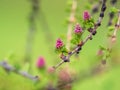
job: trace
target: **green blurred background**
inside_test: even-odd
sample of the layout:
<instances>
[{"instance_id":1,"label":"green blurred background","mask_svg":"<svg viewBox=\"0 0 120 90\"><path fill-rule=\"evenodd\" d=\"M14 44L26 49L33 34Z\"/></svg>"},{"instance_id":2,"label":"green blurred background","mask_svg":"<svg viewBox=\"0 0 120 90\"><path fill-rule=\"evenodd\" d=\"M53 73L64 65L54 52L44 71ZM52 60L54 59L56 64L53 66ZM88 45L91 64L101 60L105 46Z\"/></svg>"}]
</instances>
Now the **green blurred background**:
<instances>
[{"instance_id":1,"label":"green blurred background","mask_svg":"<svg viewBox=\"0 0 120 90\"><path fill-rule=\"evenodd\" d=\"M28 17L31 11L31 5L30 0L0 0L0 60L2 60L7 59L12 53L13 55L12 59L8 60L11 64L15 64L18 63L23 66L22 67L23 70L27 70L27 65L23 64L24 60L26 43L28 30L29 30L29 26ZM45 17L46 22L52 35L53 41L48 41L49 37L46 37L46 32L49 32L42 25L44 24L42 20L35 21L37 22L36 26L37 31L35 32L35 36L33 44L32 59L32 66L33 70L32 74L36 75L39 74L42 80L41 79L42 82L37 85L37 87L45 85L48 80L49 82L49 79L55 77L51 75L47 77L40 73L43 73L41 72L38 73L35 64L39 56L41 56L45 57L46 62L47 66L52 66L59 62L60 60L57 54L55 54L54 49L56 40L59 36L63 36L63 34L66 39L67 27L67 25L64 25L65 20L68 16L69 18L69 13L66 13L65 8L67 7L66 2L67 4L67 0L41 0L40 7L40 12L42 11ZM79 81L73 84L73 89L71 90L120 90L120 84L119 86L120 77L119 79L120 73L120 55L119 57L120 51L120 46L119 48L120 42L119 43L120 36L120 32L118 32L117 37L117 42L115 46L116 48L114 53L117 57L118 63L114 65L114 67L110 66L109 70L106 72L102 74L88 78L85 79L80 82ZM60 67L63 67L69 65L73 70L77 72L87 70L94 66L98 59L96 59L96 53L99 47L99 45L107 46L106 33L107 32L108 32L107 28L108 14L109 8L107 8L107 13L106 11L105 17L102 23L102 25L98 30L97 34L92 41L88 41L86 45L83 48L83 49L80 54L80 60L72 60L69 64L65 64ZM8 75L1 67L0 69L0 90L37 90L35 83L31 82L31 81L13 73L12 73ZM82 12L86 9L85 7L87 4L88 0L78 0L78 8L77 15L81 17L82 16ZM97 21L98 15L98 13L94 15ZM40 13L39 12L39 16L42 17ZM118 1L118 6L120 2ZM110 6L108 2L107 4L109 6ZM53 80L54 82L57 80ZM107 61L110 62L111 64L111 61Z\"/></svg>"}]
</instances>

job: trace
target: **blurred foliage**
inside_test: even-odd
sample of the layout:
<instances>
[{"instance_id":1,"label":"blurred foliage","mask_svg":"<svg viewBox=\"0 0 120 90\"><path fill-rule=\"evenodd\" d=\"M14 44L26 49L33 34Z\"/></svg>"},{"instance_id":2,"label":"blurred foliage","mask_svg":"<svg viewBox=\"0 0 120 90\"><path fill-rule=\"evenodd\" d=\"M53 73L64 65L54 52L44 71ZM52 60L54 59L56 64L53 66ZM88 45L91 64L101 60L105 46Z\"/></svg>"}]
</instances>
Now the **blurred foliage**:
<instances>
[{"instance_id":1,"label":"blurred foliage","mask_svg":"<svg viewBox=\"0 0 120 90\"><path fill-rule=\"evenodd\" d=\"M97 66L102 61L96 56L96 52L98 51L100 45L107 47L108 45L107 43L108 41L106 36L108 31L107 25L108 17L108 12L112 10L109 9L109 1L107 4L108 6L106 14L105 12L105 17L100 28L98 30L97 34L92 41L88 41L86 45L85 45L80 53L79 57L74 57L73 55L71 62L67 64L68 63L66 63L59 68L57 69L55 73L51 73L47 71L49 67L54 65L59 62L59 56L58 56L54 53L54 49L52 50L49 48L54 48L56 39L57 38L61 35L65 35L67 32L67 27L62 25L66 17L70 13L66 13L65 10L67 3L65 0L41 0L40 7L44 14L48 24L49 28L54 36L52 46L50 47L49 43L51 42L50 40L46 41L46 37L44 31L46 32L47 30L43 28L41 24L42 20L38 21L36 21L36 29L37 29L34 42L33 45L32 60L32 64L33 72L31 72L31 74L40 76L40 82L34 82L21 76L15 74L11 72L12 73L7 73L4 69L0 67L0 90L43 90L48 87L53 87L57 85L59 80L59 72L63 69L67 67L74 72L72 72L72 75L79 78L79 80L72 83L72 90L119 90L120 88L119 82L120 80L119 75L120 77L120 46L119 48L120 43L119 41L120 37L120 33L118 30L117 41L113 48L111 55L112 55L112 59L108 60L106 65L108 69L104 71L91 76L89 76L90 71L93 66ZM31 8L30 0L1 0L0 3L0 59L1 61L5 59L9 62L19 70L20 69L27 71L29 65L24 63L25 46L26 42L27 34L29 27L28 18ZM82 21L81 20L82 14L85 9L90 8L89 3L88 5L88 0L78 0L78 9L75 17L79 17L78 22ZM46 61L46 66L43 70L39 70L36 66L37 57L41 56L45 57ZM95 22L98 18L98 13L94 15L93 15ZM82 79L78 77L85 73L86 73L82 78ZM118 2L116 7L120 8L119 7L120 2ZM84 36L82 38L86 37L86 35L90 32L86 32ZM113 7L112 12L114 12L117 10ZM114 27L109 27L110 31ZM15 52L9 54L10 51ZM71 2L69 2L68 5L71 5Z\"/></svg>"}]
</instances>

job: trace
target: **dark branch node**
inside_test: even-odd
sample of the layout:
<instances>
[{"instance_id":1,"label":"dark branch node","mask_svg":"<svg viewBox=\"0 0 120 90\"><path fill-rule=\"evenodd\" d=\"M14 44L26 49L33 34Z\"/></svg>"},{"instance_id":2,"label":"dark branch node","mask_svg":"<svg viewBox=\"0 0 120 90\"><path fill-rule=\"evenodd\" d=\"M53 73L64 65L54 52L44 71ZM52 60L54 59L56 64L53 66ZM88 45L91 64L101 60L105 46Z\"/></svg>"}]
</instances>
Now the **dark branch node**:
<instances>
[{"instance_id":1,"label":"dark branch node","mask_svg":"<svg viewBox=\"0 0 120 90\"><path fill-rule=\"evenodd\" d=\"M94 35L98 32L96 30L92 32L92 35Z\"/></svg>"},{"instance_id":2,"label":"dark branch node","mask_svg":"<svg viewBox=\"0 0 120 90\"><path fill-rule=\"evenodd\" d=\"M104 13L102 12L100 13L100 17L104 18L102 17L104 17Z\"/></svg>"},{"instance_id":3,"label":"dark branch node","mask_svg":"<svg viewBox=\"0 0 120 90\"><path fill-rule=\"evenodd\" d=\"M104 3L101 9L102 12L103 10L103 13L106 9L106 5Z\"/></svg>"},{"instance_id":4,"label":"dark branch node","mask_svg":"<svg viewBox=\"0 0 120 90\"><path fill-rule=\"evenodd\" d=\"M99 22L95 25L100 26L101 26L101 23Z\"/></svg>"}]
</instances>

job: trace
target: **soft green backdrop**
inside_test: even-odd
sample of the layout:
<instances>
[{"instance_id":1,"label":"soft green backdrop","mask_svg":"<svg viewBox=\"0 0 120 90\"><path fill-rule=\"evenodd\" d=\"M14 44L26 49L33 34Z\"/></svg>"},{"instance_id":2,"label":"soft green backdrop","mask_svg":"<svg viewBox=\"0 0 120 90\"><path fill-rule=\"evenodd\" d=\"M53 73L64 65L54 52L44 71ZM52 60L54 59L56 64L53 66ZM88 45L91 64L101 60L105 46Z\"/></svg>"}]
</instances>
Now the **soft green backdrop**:
<instances>
[{"instance_id":1,"label":"soft green backdrop","mask_svg":"<svg viewBox=\"0 0 120 90\"><path fill-rule=\"evenodd\" d=\"M23 59L25 52L26 41L28 29L29 29L28 18L30 11L31 4L30 4L29 0L0 0L0 60L6 59L10 53L12 53L16 55L15 61L8 61L12 63L17 62L23 62ZM58 55L54 54L54 50L50 52L50 48L54 48L55 44L55 40L60 36L62 35L66 35L67 30L67 26L63 26L65 19L70 15L64 11L67 6L66 3L68 1L64 0L41 0L41 9L43 12L46 18L49 28L53 35L53 42L51 46L49 46L50 41L49 43L46 39L47 38L45 34L46 30L41 26L41 21L37 20L37 29L35 38L33 46L32 59L33 65L33 69L35 69L35 73L33 74L37 74L36 70L35 63L38 57L41 56L45 57L48 66L51 66L60 61L59 60L59 59L54 60L54 57L58 57L56 56ZM95 62L94 58L98 49L99 45L106 45L106 37L107 27L106 27L108 19L108 15L106 12L104 21L102 23L103 26L99 28L97 34L92 41L88 41L86 45L84 46L82 51L80 54L80 60L78 61L72 61L69 65L78 71L87 69L93 66L91 65ZM119 84L120 78L119 80L120 70L120 66L112 68L108 73L95 77L89 78L79 83L79 82L74 84L73 89L74 90L119 90L120 88ZM4 72L2 68L0 68L0 90L22 90L20 89L27 90L36 90L34 84L28 80L27 80L20 76L13 74L8 75ZM85 8L84 6L87 4L87 0L79 0L78 7L79 9L78 14L81 16ZM118 41L116 46L118 46L118 54L119 56L120 46L119 48L120 42L119 43L120 36L120 32L118 32ZM95 15L95 16L97 20L98 15L99 14ZM106 10L109 11L109 8ZM109 5L109 3L106 4Z\"/></svg>"}]
</instances>

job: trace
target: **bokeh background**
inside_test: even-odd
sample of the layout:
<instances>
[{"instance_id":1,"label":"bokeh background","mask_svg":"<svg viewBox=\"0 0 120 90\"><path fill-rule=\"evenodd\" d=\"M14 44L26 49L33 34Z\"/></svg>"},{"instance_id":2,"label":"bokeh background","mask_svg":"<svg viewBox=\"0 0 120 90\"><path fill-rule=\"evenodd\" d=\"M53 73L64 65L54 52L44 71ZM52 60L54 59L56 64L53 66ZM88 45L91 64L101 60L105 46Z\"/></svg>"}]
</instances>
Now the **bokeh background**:
<instances>
[{"instance_id":1,"label":"bokeh background","mask_svg":"<svg viewBox=\"0 0 120 90\"><path fill-rule=\"evenodd\" d=\"M69 18L69 14L65 11L67 7L67 0L41 0L40 4L39 17L43 19L40 19L36 20L36 28L31 55L32 61L32 70L31 74L40 76L41 82L37 83L37 84L33 82L30 80L18 75L11 73L10 74L6 73L4 69L0 67L0 90L44 90L42 89L38 89L38 87L43 87L47 85L50 80L54 85L57 81L57 77L52 74L46 73L48 71L38 71L36 64L37 59L41 56L45 58L46 64L46 68L53 65L57 64L60 60L57 54L56 55L54 51L55 43L57 38L63 36L63 38L66 42L67 25L65 25L65 21L68 16ZM20 65L22 70L27 71L29 65L25 63L24 59L27 36L29 28L29 22L28 18L31 11L31 4L30 0L0 0L0 60L6 60L11 64L13 65L18 64ZM96 75L90 76L86 74L81 79L76 82L72 84L72 90L120 90L120 86L119 84L120 80L119 75L120 77L120 40L119 42L120 37L120 33L118 30L117 37L117 41L114 47L114 51L113 55L115 56L115 60L116 61L112 60L107 61L108 68L107 71L100 73ZM73 57L70 63L62 65L58 70L57 73L59 72L61 68L66 67L68 67L77 74L78 77L86 71L89 73L89 70L100 62L96 55L100 45L107 47L107 37L106 37L108 30L107 26L108 20L108 15L110 4L111 3L107 2L108 8L101 26L98 30L97 34L92 41L88 41L86 45L85 44L80 53L79 60L77 60ZM81 17L84 10L86 10L86 5L88 4L88 0L78 0L78 6L77 15ZM92 16L96 17L95 18L96 21L98 18L99 13L96 14ZM117 7L119 8L120 1L118 0ZM45 30L48 29L50 30Z\"/></svg>"}]
</instances>

